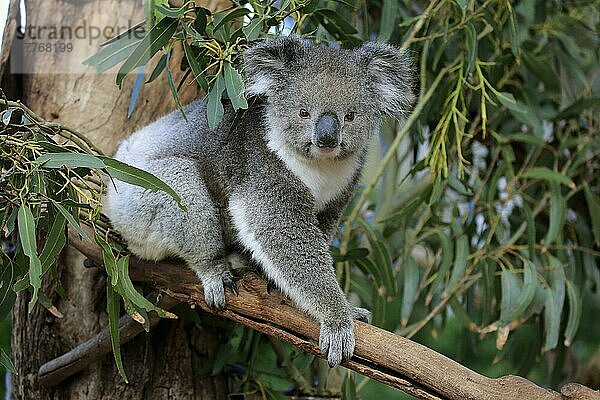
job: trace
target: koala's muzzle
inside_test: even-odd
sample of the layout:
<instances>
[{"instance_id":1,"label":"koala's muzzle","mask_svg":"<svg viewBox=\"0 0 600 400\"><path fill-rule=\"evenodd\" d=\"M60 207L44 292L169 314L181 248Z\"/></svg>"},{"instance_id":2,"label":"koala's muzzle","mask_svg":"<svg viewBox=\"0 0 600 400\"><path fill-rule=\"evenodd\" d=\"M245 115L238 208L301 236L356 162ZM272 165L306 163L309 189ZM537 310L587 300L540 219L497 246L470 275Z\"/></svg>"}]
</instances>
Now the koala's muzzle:
<instances>
[{"instance_id":1,"label":"koala's muzzle","mask_svg":"<svg viewBox=\"0 0 600 400\"><path fill-rule=\"evenodd\" d=\"M330 114L322 114L319 118L316 124L315 134L313 140L313 144L320 148L334 148L338 146L340 138L340 124L337 116Z\"/></svg>"}]
</instances>

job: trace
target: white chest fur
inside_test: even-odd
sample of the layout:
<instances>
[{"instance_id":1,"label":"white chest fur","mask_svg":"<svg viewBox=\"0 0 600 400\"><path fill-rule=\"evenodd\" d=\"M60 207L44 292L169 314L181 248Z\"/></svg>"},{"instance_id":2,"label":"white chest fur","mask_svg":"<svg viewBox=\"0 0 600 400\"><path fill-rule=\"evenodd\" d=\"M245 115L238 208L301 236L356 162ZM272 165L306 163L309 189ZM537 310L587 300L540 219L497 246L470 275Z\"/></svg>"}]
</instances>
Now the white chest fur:
<instances>
[{"instance_id":1,"label":"white chest fur","mask_svg":"<svg viewBox=\"0 0 600 400\"><path fill-rule=\"evenodd\" d=\"M294 154L291 154L282 147L276 148L270 146L287 167L310 191L314 198L316 211L321 211L329 201L333 199L344 190L351 181L356 171L357 165L357 158L353 157L343 160L306 160L301 158Z\"/></svg>"}]
</instances>

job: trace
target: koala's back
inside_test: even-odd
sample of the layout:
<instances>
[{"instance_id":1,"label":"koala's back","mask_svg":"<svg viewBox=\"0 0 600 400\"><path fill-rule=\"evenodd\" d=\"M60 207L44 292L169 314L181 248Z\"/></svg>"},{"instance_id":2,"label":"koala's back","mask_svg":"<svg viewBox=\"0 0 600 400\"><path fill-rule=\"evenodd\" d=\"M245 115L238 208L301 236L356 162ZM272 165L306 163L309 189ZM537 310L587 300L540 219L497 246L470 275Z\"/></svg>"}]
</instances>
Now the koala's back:
<instances>
[{"instance_id":1,"label":"koala's back","mask_svg":"<svg viewBox=\"0 0 600 400\"><path fill-rule=\"evenodd\" d=\"M248 151L255 155L261 152L263 146L255 147L262 136L262 106L247 110L241 122L231 129L235 114L229 105L225 107L225 115L221 123L213 130L208 128L206 120L206 101L197 100L184 107L185 119L180 111L174 111L136 132L122 143L115 154L115 158L151 173L165 182L179 194L189 211L182 213L170 196L163 192L152 192L140 187L117 181L109 183L103 209L115 228L126 240L131 251L144 259L159 260L169 256L181 256L181 246L174 243L199 241L215 232L223 232L223 237L219 240L230 244L233 234L227 213L228 191L231 186L242 180L250 170L246 164ZM183 231L181 226L190 226L184 220L188 218L203 222L194 224L198 232Z\"/></svg>"},{"instance_id":2,"label":"koala's back","mask_svg":"<svg viewBox=\"0 0 600 400\"><path fill-rule=\"evenodd\" d=\"M207 133L208 129L206 121L206 102L202 100L196 100L183 108L187 121L179 111L171 112L138 131L122 142L116 153L115 158L133 165L144 160L157 159L174 156L191 157L198 157L201 153L206 151L208 143L203 140Z\"/></svg>"},{"instance_id":3,"label":"koala's back","mask_svg":"<svg viewBox=\"0 0 600 400\"><path fill-rule=\"evenodd\" d=\"M210 135L207 128L205 101L197 100L184 107L185 119L179 110L166 115L138 131L121 143L116 153L115 158L151 173L165 182L179 194L192 212L202 213L210 204L207 188L200 179L195 180L190 177L197 176L201 164L200 161L210 157L212 142L218 139L213 136L212 140L206 140ZM186 232L181 232L181 218L186 218L186 214L180 211L173 200L165 192L153 192L137 186L115 181L114 185L109 183L103 211L110 219L114 227L126 240L131 251L146 259L157 260L176 254L175 242L181 241ZM180 218L156 218L158 214L178 216ZM164 232L170 232L171 237L165 235ZM173 226L164 226L166 222Z\"/></svg>"}]
</instances>

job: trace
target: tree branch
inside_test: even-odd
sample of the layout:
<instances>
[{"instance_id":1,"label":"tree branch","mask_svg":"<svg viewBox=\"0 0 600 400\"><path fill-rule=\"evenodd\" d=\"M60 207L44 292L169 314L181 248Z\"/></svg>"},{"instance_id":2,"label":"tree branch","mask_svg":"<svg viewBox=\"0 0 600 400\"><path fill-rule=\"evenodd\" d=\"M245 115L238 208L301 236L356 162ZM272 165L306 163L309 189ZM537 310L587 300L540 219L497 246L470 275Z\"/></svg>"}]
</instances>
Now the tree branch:
<instances>
[{"instance_id":1,"label":"tree branch","mask_svg":"<svg viewBox=\"0 0 600 400\"><path fill-rule=\"evenodd\" d=\"M397 388L418 398L431 400L448 399L498 400L512 398L523 400L577 399L578 397L564 397L554 391L542 388L524 378L516 376L506 376L498 378L487 378L422 345L374 326L356 321L356 347L354 357L342 365L385 384ZM276 292L269 294L263 279L252 273L247 274L238 282L239 296L228 291L226 297L226 311L217 311L208 307L204 301L203 288L193 272L180 263L168 262L151 263L132 258L130 264L131 280L147 283L174 300L187 303L192 307L199 307L205 311L227 318L287 342L305 351L323 357L317 345L319 330L318 323L294 307L288 299ZM102 265L102 254L100 248L93 243L82 240L71 231L70 235L71 244L98 265ZM51 364L54 360L39 369L47 376L61 363ZM98 353L97 349L80 345L89 353ZM100 357L110 352L110 346L105 346ZM54 384L46 379L46 384Z\"/></svg>"}]
</instances>

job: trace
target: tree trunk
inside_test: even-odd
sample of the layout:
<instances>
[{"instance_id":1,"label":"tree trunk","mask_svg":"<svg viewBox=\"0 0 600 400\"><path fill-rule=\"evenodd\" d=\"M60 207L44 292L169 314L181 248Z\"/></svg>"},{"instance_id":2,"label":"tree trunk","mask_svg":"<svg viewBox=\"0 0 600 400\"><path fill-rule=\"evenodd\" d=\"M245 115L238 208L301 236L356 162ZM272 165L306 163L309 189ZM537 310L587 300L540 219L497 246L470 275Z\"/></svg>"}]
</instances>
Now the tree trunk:
<instances>
[{"instance_id":1,"label":"tree trunk","mask_svg":"<svg viewBox=\"0 0 600 400\"><path fill-rule=\"evenodd\" d=\"M22 292L18 297L13 314L13 359L18 372L13 378L13 396L17 399L192 399L221 399L227 396L226 376L208 376L201 371L220 341L227 340L217 328L179 320L164 320L148 334L142 335L122 347L122 356L130 384L123 382L117 372L111 355L52 389L41 387L37 381L38 368L44 363L66 352L94 335L107 325L104 274L95 268L84 268L82 255L71 248L62 255L57 274L69 298L59 299L45 278L44 290L65 317L57 318L38 303L32 313L27 313L28 294ZM136 73L129 75L120 91L114 83L116 68L104 74L97 74L93 69L82 66L81 62L95 52L106 37L93 38L89 34L83 39L78 38L53 40L48 36L53 28L82 26L103 28L118 25L134 24L144 19L140 0L69 1L65 0L26 0L27 26L32 28L23 40L13 39L13 51L28 42L47 43L72 43L72 50L60 52L60 47L52 47L49 52L23 50L23 62L11 65L11 73L24 72L21 87L11 91L9 97L17 97L47 120L56 120L86 134L105 154L112 154L120 141L130 133L175 108L167 84L162 78L142 87L133 115L128 120L127 112ZM185 85L181 101L188 101L197 95L193 85ZM175 52L170 66L178 83L180 52ZM152 69L150 65L146 71L146 81ZM16 83L14 74L8 80Z\"/></svg>"}]
</instances>

